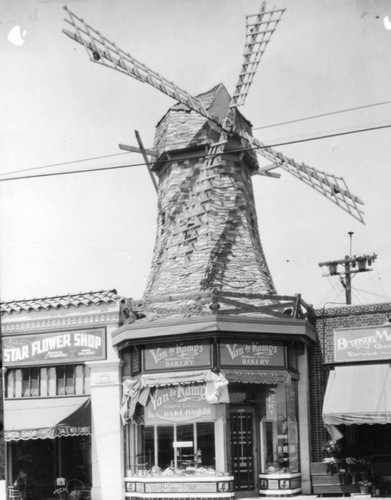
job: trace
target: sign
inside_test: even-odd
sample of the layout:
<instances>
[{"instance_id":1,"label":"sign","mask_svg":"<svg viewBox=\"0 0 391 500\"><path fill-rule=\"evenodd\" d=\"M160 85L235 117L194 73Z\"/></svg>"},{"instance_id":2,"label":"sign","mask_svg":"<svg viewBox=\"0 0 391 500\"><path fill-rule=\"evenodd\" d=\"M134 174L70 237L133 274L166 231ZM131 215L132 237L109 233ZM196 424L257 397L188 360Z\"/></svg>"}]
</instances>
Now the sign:
<instances>
[{"instance_id":1,"label":"sign","mask_svg":"<svg viewBox=\"0 0 391 500\"><path fill-rule=\"evenodd\" d=\"M352 329L334 330L334 346L335 362L349 362L391 359L391 325L386 325L382 326Z\"/></svg>"},{"instance_id":2,"label":"sign","mask_svg":"<svg viewBox=\"0 0 391 500\"><path fill-rule=\"evenodd\" d=\"M173 447L176 448L189 447L193 447L193 441L174 441L173 443Z\"/></svg>"},{"instance_id":3,"label":"sign","mask_svg":"<svg viewBox=\"0 0 391 500\"><path fill-rule=\"evenodd\" d=\"M71 362L76 363L92 360L105 359L105 328L96 328L92 329L65 331L49 333L28 335L17 335L10 337L4 336L2 342L3 362L3 366L63 364Z\"/></svg>"},{"instance_id":4,"label":"sign","mask_svg":"<svg viewBox=\"0 0 391 500\"><path fill-rule=\"evenodd\" d=\"M204 420L209 421L212 417L211 405L206 402L206 384L189 384L187 385L178 385L169 387L155 388L151 390L148 402L145 408L145 423L151 424L160 422L164 420L172 422L183 422L193 420Z\"/></svg>"},{"instance_id":5,"label":"sign","mask_svg":"<svg viewBox=\"0 0 391 500\"><path fill-rule=\"evenodd\" d=\"M277 420L277 401L276 396L275 389L271 388L272 389L268 389L265 402L266 404L266 421L272 422L276 422Z\"/></svg>"},{"instance_id":6,"label":"sign","mask_svg":"<svg viewBox=\"0 0 391 500\"><path fill-rule=\"evenodd\" d=\"M285 367L285 350L283 344L278 342L254 342L245 343L241 342L235 343L220 343L220 366L245 366L249 368L253 367L257 368L261 366L266 367Z\"/></svg>"},{"instance_id":7,"label":"sign","mask_svg":"<svg viewBox=\"0 0 391 500\"><path fill-rule=\"evenodd\" d=\"M167 482L145 483L145 492L158 494L163 493L215 493L217 490L217 486L215 482L181 482Z\"/></svg>"},{"instance_id":8,"label":"sign","mask_svg":"<svg viewBox=\"0 0 391 500\"><path fill-rule=\"evenodd\" d=\"M144 349L144 371L165 370L200 367L211 367L211 345L205 342L195 343L185 343L179 342L177 343L160 345L153 348L148 348Z\"/></svg>"}]
</instances>

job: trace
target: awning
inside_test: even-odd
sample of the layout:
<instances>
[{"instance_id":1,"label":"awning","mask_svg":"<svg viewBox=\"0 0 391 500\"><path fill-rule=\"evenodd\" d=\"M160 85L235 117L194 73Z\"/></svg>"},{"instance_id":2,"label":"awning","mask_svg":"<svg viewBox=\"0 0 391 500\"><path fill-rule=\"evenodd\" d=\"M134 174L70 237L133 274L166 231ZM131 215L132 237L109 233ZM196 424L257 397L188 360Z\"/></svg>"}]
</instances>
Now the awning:
<instances>
[{"instance_id":1,"label":"awning","mask_svg":"<svg viewBox=\"0 0 391 500\"><path fill-rule=\"evenodd\" d=\"M389 364L370 364L364 365L338 366L330 372L323 407L323 420L325 425L378 424L391 423L391 377Z\"/></svg>"},{"instance_id":2,"label":"awning","mask_svg":"<svg viewBox=\"0 0 391 500\"><path fill-rule=\"evenodd\" d=\"M4 403L4 437L5 441L17 441L21 440L54 438L64 436L78 436L91 434L91 405L89 397L70 397L68 398L24 399L12 400L6 400Z\"/></svg>"},{"instance_id":3,"label":"awning","mask_svg":"<svg viewBox=\"0 0 391 500\"><path fill-rule=\"evenodd\" d=\"M261 370L239 369L226 369L222 370L226 377L229 382L240 383L244 383L265 384L272 385L280 383L287 383L291 380L291 376L287 370Z\"/></svg>"},{"instance_id":4,"label":"awning","mask_svg":"<svg viewBox=\"0 0 391 500\"><path fill-rule=\"evenodd\" d=\"M150 373L141 375L140 380L142 388L147 387L159 387L175 385L183 385L197 383L205 383L208 379L208 375L211 370L196 370L192 371L177 371L169 373Z\"/></svg>"},{"instance_id":5,"label":"awning","mask_svg":"<svg viewBox=\"0 0 391 500\"><path fill-rule=\"evenodd\" d=\"M173 372L165 374L159 373L153 373L143 374L137 378L133 379L126 379L123 383L123 395L120 413L122 420L124 424L133 417L137 403L146 406L149 396L151 390L157 390L158 388L174 386L185 386L195 384L205 384L205 399L209 404L228 403L229 399L227 386L228 382L223 372L215 373L211 370L195 370L193 371L185 371Z\"/></svg>"}]
</instances>

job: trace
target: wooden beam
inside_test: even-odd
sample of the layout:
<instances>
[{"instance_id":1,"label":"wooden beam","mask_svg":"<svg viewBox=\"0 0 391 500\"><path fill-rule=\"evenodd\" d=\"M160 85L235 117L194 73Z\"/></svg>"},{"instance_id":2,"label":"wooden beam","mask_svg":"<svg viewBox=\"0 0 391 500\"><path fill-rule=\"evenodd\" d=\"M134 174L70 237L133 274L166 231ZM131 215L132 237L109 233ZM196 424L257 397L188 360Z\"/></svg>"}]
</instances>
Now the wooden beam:
<instances>
[{"instance_id":1,"label":"wooden beam","mask_svg":"<svg viewBox=\"0 0 391 500\"><path fill-rule=\"evenodd\" d=\"M142 154L142 152L141 148L138 147L121 144L118 145L121 150L125 150L130 152L134 152ZM155 156L155 158L158 154L156 149L146 149L144 148L145 153L150 156Z\"/></svg>"},{"instance_id":2,"label":"wooden beam","mask_svg":"<svg viewBox=\"0 0 391 500\"><path fill-rule=\"evenodd\" d=\"M156 192L158 192L158 188L156 180L153 174L151 165L148 158L146 151L144 148L141 138L138 131L136 129L135 131L135 135L139 145L141 154L142 154L148 170L150 176L154 186Z\"/></svg>"},{"instance_id":3,"label":"wooden beam","mask_svg":"<svg viewBox=\"0 0 391 500\"><path fill-rule=\"evenodd\" d=\"M279 165L274 164L270 164L270 165L259 168L258 170L254 172L254 175L258 175L276 178L280 178L281 176L282 175L278 173L274 173L270 172L272 170L279 167Z\"/></svg>"}]
</instances>

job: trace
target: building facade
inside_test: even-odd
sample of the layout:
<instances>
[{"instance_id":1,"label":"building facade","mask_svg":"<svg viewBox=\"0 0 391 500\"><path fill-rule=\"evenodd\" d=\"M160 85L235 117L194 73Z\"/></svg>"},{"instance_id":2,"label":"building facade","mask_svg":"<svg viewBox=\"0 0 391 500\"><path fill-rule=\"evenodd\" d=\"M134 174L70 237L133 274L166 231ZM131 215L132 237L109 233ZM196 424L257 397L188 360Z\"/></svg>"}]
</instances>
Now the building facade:
<instances>
[{"instance_id":1,"label":"building facade","mask_svg":"<svg viewBox=\"0 0 391 500\"><path fill-rule=\"evenodd\" d=\"M9 497L17 496L18 491L30 498L51 498L64 487L70 490L83 490L83 498L121 498L123 488L122 455L119 451L122 446L122 426L118 409L121 396L121 373L120 362L111 341L111 332L120 326L120 298L115 290L1 303L4 400L4 436L6 448L6 481Z\"/></svg>"},{"instance_id":2,"label":"building facade","mask_svg":"<svg viewBox=\"0 0 391 500\"><path fill-rule=\"evenodd\" d=\"M380 494L389 494L391 490L390 484L391 474L391 442L389 437L391 428L391 379L390 370L391 348L391 304L387 303L373 304L320 309L315 311L318 341L312 348L310 365L312 450L313 461L318 463L329 458L335 458L340 470L345 471L341 477L345 482L342 489L333 484L335 491L358 491L359 482L368 482L373 493ZM330 450L325 450L325 443L331 439L336 443L330 456ZM332 492L328 486L323 483L324 489L314 486L317 492ZM326 479L316 478L321 482Z\"/></svg>"}]
</instances>

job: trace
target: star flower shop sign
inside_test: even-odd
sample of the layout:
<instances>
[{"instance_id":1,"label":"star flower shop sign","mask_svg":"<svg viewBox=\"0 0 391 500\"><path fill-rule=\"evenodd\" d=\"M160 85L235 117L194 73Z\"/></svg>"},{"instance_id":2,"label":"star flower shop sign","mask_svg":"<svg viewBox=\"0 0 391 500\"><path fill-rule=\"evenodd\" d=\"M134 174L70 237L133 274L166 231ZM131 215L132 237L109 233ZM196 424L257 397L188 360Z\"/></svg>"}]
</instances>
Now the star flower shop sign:
<instances>
[{"instance_id":1,"label":"star flower shop sign","mask_svg":"<svg viewBox=\"0 0 391 500\"><path fill-rule=\"evenodd\" d=\"M3 362L4 366L11 366L39 364L52 364L68 362L78 362L90 360L105 359L105 328L98 328L83 330L54 332L42 334L23 335L3 337Z\"/></svg>"}]
</instances>

